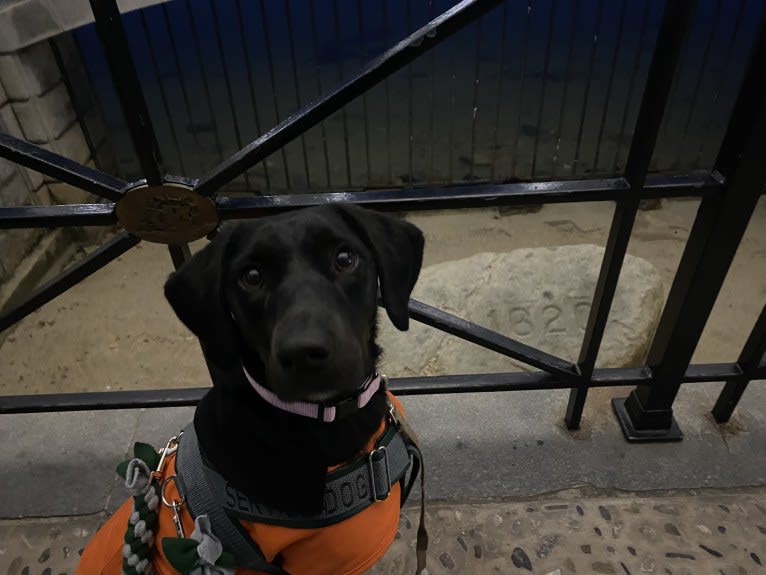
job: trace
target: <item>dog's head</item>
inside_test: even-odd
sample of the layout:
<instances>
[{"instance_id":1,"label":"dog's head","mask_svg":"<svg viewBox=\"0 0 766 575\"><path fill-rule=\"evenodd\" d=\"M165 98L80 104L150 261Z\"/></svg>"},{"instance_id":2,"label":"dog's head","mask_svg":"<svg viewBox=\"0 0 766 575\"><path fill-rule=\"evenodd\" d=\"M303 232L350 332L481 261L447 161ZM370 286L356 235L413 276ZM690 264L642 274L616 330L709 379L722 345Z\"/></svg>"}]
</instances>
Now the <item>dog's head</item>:
<instances>
[{"instance_id":1,"label":"dog's head","mask_svg":"<svg viewBox=\"0 0 766 575\"><path fill-rule=\"evenodd\" d=\"M229 370L244 362L250 371L283 400L332 401L352 394L374 367L378 347L374 345L378 281L381 291L383 304L393 324L402 331L408 329L408 299L419 274L423 250L423 236L419 229L404 221L346 204L333 204L222 227L216 237L169 278L165 286L165 295L181 321L199 338L209 361L222 370Z\"/></svg>"}]
</instances>

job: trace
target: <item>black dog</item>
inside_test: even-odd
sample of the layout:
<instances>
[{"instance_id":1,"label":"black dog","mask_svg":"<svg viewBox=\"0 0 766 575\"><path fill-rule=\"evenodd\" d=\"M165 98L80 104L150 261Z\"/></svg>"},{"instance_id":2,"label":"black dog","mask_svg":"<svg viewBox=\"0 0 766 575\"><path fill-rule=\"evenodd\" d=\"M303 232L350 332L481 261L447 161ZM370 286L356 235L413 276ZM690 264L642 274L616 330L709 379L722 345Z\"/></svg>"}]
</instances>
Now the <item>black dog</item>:
<instances>
[{"instance_id":1,"label":"black dog","mask_svg":"<svg viewBox=\"0 0 766 575\"><path fill-rule=\"evenodd\" d=\"M315 516L327 511L328 468L369 466L373 504L386 511L386 525L365 531L353 525L339 536L379 539L371 542L372 554L360 555L361 538L342 571L321 562L342 556L343 546L320 544L322 559L313 567L300 567L300 573L360 573L384 552L397 530L399 498L390 504L375 495L372 456L377 450L394 397L368 383L381 381L375 372L380 350L376 344L378 288L390 320L402 331L408 328L408 301L421 267L424 239L419 229L404 221L353 206L333 204L221 227L214 240L168 278L164 294L182 322L200 339L214 384L196 408L193 429L202 459L244 500L297 516ZM116 574L133 551L122 551L127 518L137 516L128 501L99 532L84 553L78 573ZM333 421L302 416L278 406L308 403L322 410L330 404L338 415ZM171 559L163 537L174 536L172 524L160 517L153 538L163 541L163 560ZM175 573L154 555L149 559L156 573ZM261 551L268 561L280 561L279 549ZM376 515L362 516L369 508L353 518L377 525ZM168 473L154 483L164 498L167 479ZM385 473L388 482L392 475L386 454ZM169 499L177 498L176 481ZM178 454L183 456L185 433ZM369 389L363 403L361 389ZM269 573L285 573L280 566ZM192 519L186 515L187 534ZM133 557L131 565L147 554ZM131 533L138 533L131 520Z\"/></svg>"},{"instance_id":2,"label":"black dog","mask_svg":"<svg viewBox=\"0 0 766 575\"><path fill-rule=\"evenodd\" d=\"M241 366L285 401L332 402L354 393L366 376L373 372L380 350L375 343L378 278L385 308L393 324L402 331L408 329L408 301L421 267L424 240L421 231L407 222L348 205L330 205L288 213L224 228L213 242L169 278L164 291L176 314L199 339L213 370L214 387L198 405L194 421L203 452L232 485L268 504L285 510L312 513L322 509L326 467L351 459L361 449L378 426L386 408L385 395L379 391L366 408L331 425L277 411L256 395L242 374Z\"/></svg>"}]
</instances>

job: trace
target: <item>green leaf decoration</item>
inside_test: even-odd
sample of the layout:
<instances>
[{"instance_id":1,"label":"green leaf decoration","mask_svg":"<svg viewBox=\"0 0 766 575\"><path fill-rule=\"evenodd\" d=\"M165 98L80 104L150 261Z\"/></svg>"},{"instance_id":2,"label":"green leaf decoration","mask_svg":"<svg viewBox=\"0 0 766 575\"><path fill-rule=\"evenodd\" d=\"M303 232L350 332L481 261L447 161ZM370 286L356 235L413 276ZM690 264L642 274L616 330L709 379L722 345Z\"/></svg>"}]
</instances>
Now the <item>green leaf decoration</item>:
<instances>
[{"instance_id":1,"label":"green leaf decoration","mask_svg":"<svg viewBox=\"0 0 766 575\"><path fill-rule=\"evenodd\" d=\"M198 542L192 539L180 538L162 538L162 544L163 550L167 559L175 569L183 575L188 575L198 562L197 548Z\"/></svg>"},{"instance_id":2,"label":"green leaf decoration","mask_svg":"<svg viewBox=\"0 0 766 575\"><path fill-rule=\"evenodd\" d=\"M136 442L134 445L134 451L135 457L140 459L146 463L150 470L155 470L159 464L160 460L160 456L152 446L146 443Z\"/></svg>"},{"instance_id":3,"label":"green leaf decoration","mask_svg":"<svg viewBox=\"0 0 766 575\"><path fill-rule=\"evenodd\" d=\"M118 475L124 479L126 478L127 468L129 464L130 460L125 460L116 467L116 471Z\"/></svg>"}]
</instances>

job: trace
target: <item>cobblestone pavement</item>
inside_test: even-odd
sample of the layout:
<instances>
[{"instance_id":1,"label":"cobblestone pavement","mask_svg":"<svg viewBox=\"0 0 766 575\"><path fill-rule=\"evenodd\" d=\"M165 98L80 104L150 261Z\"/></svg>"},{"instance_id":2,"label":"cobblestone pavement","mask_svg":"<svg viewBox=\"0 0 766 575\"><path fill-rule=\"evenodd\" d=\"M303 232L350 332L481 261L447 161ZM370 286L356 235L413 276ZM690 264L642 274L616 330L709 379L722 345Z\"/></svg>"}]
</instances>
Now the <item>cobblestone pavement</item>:
<instances>
[{"instance_id":1,"label":"cobblestone pavement","mask_svg":"<svg viewBox=\"0 0 766 575\"><path fill-rule=\"evenodd\" d=\"M428 574L445 574L638 575L643 574L674 575L753 575L766 572L766 488L686 491L660 495L634 494L601 495L575 490L524 500L450 504L430 503L427 514L430 542ZM102 518L98 515L75 517L10 520L0 521L0 575L67 575L73 573L81 550ZM414 543L419 509L409 505L403 514L397 539L383 560L370 572L374 575L414 574Z\"/></svg>"}]
</instances>

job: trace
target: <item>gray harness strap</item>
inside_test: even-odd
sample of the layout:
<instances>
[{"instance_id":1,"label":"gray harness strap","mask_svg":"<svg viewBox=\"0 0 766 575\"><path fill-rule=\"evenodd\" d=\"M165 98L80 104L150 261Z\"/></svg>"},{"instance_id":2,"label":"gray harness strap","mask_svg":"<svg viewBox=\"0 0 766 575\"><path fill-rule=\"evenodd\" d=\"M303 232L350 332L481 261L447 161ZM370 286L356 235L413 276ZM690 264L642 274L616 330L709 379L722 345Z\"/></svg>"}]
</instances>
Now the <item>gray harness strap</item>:
<instances>
[{"instance_id":1,"label":"gray harness strap","mask_svg":"<svg viewBox=\"0 0 766 575\"><path fill-rule=\"evenodd\" d=\"M289 575L286 571L266 561L260 549L252 539L243 533L240 525L229 517L218 503L206 472L206 467L202 464L198 442L193 423L190 423L184 430L178 449L176 460L177 486L185 499L192 517L208 515L214 533L222 543L225 549L234 555L238 565L254 570L276 575Z\"/></svg>"},{"instance_id":2,"label":"gray harness strap","mask_svg":"<svg viewBox=\"0 0 766 575\"><path fill-rule=\"evenodd\" d=\"M394 427L390 426L372 452L328 474L325 485L324 506L320 513L311 515L289 513L257 502L227 483L225 479L213 470L207 469L207 475L217 499L217 503L225 509L228 515L250 521L295 528L319 528L338 523L360 512L374 503L386 499L390 492L391 486L404 477L410 465L410 455L403 439Z\"/></svg>"},{"instance_id":3,"label":"gray harness strap","mask_svg":"<svg viewBox=\"0 0 766 575\"><path fill-rule=\"evenodd\" d=\"M176 467L178 487L185 499L192 516L208 515L213 531L227 550L235 556L238 565L276 575L289 575L286 571L266 561L261 551L240 525L238 519L296 528L316 528L335 524L358 513L374 503L386 499L395 483L403 480L411 464L412 447L406 443L398 425L389 425L372 452L328 474L325 489L324 510L316 515L290 514L253 501L248 496L232 487L222 476L205 464L202 458L193 424L189 423L185 430L177 452ZM402 493L403 504L412 482Z\"/></svg>"}]
</instances>

